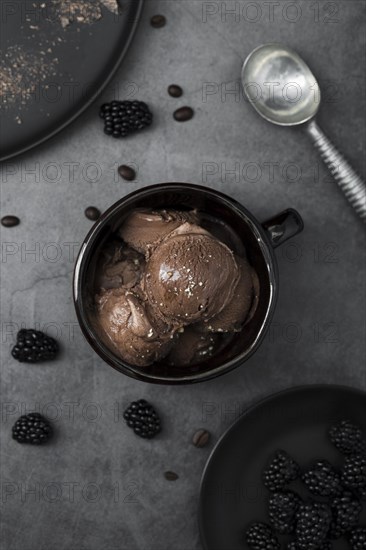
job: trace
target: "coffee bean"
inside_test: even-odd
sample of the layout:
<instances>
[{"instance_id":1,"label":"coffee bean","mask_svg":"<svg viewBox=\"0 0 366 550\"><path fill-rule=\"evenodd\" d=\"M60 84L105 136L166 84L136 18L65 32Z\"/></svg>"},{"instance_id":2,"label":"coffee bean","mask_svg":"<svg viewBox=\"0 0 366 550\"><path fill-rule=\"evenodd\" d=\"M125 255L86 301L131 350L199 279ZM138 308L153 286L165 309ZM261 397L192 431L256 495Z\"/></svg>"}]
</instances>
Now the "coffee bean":
<instances>
[{"instance_id":1,"label":"coffee bean","mask_svg":"<svg viewBox=\"0 0 366 550\"><path fill-rule=\"evenodd\" d=\"M194 433L192 440L193 445L199 448L206 446L209 441L210 437L210 433L206 430L202 429L199 430Z\"/></svg>"},{"instance_id":2,"label":"coffee bean","mask_svg":"<svg viewBox=\"0 0 366 550\"><path fill-rule=\"evenodd\" d=\"M182 96L183 92L182 88L180 86L173 84L168 87L168 94L172 97L177 98Z\"/></svg>"},{"instance_id":3,"label":"coffee bean","mask_svg":"<svg viewBox=\"0 0 366 550\"><path fill-rule=\"evenodd\" d=\"M194 112L193 109L187 106L185 106L176 110L173 114L174 119L179 122L184 122L190 120L194 116Z\"/></svg>"},{"instance_id":4,"label":"coffee bean","mask_svg":"<svg viewBox=\"0 0 366 550\"><path fill-rule=\"evenodd\" d=\"M1 224L5 227L13 227L19 225L20 221L21 220L17 217L13 215L6 215L8 216L4 216L1 220Z\"/></svg>"},{"instance_id":5,"label":"coffee bean","mask_svg":"<svg viewBox=\"0 0 366 550\"><path fill-rule=\"evenodd\" d=\"M98 220L101 214L101 212L95 207L89 206L91 207L86 208L85 212L85 215L89 220L94 221Z\"/></svg>"},{"instance_id":6,"label":"coffee bean","mask_svg":"<svg viewBox=\"0 0 366 550\"><path fill-rule=\"evenodd\" d=\"M150 22L151 26L155 28L160 28L165 26L166 24L166 20L165 16L158 14L151 17Z\"/></svg>"},{"instance_id":7,"label":"coffee bean","mask_svg":"<svg viewBox=\"0 0 366 550\"><path fill-rule=\"evenodd\" d=\"M127 165L120 165L118 168L118 172L120 176L124 179L128 181L132 181L136 178L136 174L135 170L131 167Z\"/></svg>"},{"instance_id":8,"label":"coffee bean","mask_svg":"<svg viewBox=\"0 0 366 550\"><path fill-rule=\"evenodd\" d=\"M179 477L176 473L171 471L168 471L164 473L164 477L169 481L174 481L178 479Z\"/></svg>"}]
</instances>

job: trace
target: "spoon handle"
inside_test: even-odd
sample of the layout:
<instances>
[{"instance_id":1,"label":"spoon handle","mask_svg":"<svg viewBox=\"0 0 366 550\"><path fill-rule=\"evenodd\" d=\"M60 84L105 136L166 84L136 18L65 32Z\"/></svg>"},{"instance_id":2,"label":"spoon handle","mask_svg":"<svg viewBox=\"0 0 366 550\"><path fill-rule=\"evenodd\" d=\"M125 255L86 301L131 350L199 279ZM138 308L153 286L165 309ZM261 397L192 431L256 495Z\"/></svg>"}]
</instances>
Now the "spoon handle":
<instances>
[{"instance_id":1,"label":"spoon handle","mask_svg":"<svg viewBox=\"0 0 366 550\"><path fill-rule=\"evenodd\" d=\"M313 119L306 127L308 133L311 137L315 146L318 150L324 162L327 166L337 183L344 193L348 200L362 220L366 223L366 184L334 146Z\"/></svg>"}]
</instances>

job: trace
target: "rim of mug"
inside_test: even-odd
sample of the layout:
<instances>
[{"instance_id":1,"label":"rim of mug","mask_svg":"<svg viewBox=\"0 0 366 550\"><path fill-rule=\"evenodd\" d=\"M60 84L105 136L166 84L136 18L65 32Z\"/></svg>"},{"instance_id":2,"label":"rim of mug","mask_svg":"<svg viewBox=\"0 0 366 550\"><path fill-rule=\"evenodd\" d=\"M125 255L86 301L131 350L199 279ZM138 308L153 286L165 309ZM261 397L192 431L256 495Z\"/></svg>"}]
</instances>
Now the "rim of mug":
<instances>
[{"instance_id":1,"label":"rim of mug","mask_svg":"<svg viewBox=\"0 0 366 550\"><path fill-rule=\"evenodd\" d=\"M149 383L172 385L187 384L206 381L217 377L231 371L247 361L259 347L267 331L269 323L274 313L278 292L278 268L272 244L265 230L257 219L240 203L235 199L215 189L196 184L180 182L168 182L149 185L134 191L112 204L100 217L88 232L82 243L75 265L73 276L73 300L79 324L84 336L94 351L109 365L119 372L135 379ZM119 358L98 338L88 322L81 291L81 282L84 268L88 261L88 250L97 242L101 228L120 209L125 208L137 198L143 199L144 195L149 196L153 192L157 193L168 190L178 192L185 190L208 194L224 203L226 207L232 210L243 219L257 238L258 245L265 261L269 279L269 297L265 315L255 339L249 347L241 353L211 370L199 371L185 375L173 377L151 374L147 369L143 373L140 367L133 366Z\"/></svg>"}]
</instances>

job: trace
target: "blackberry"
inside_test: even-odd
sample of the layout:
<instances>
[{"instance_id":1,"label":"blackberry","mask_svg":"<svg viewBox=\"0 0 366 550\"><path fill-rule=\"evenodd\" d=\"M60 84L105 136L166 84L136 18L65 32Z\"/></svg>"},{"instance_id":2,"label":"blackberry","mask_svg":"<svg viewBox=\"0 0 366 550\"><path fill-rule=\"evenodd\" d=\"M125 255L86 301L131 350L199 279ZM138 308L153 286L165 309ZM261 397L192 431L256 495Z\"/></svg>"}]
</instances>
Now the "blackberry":
<instances>
[{"instance_id":1,"label":"blackberry","mask_svg":"<svg viewBox=\"0 0 366 550\"><path fill-rule=\"evenodd\" d=\"M366 452L366 443L363 438L361 429L347 420L343 420L337 424L332 426L329 431L329 436L331 441L340 452L346 455L350 454Z\"/></svg>"},{"instance_id":2,"label":"blackberry","mask_svg":"<svg viewBox=\"0 0 366 550\"><path fill-rule=\"evenodd\" d=\"M123 416L128 426L133 430L135 434L143 438L152 439L161 429L161 423L157 414L152 405L150 405L146 400L142 399L131 403L124 413Z\"/></svg>"},{"instance_id":3,"label":"blackberry","mask_svg":"<svg viewBox=\"0 0 366 550\"><path fill-rule=\"evenodd\" d=\"M271 491L276 491L283 488L288 483L294 480L299 476L300 470L299 466L289 454L282 450L278 450L273 459L263 473L263 484Z\"/></svg>"},{"instance_id":4,"label":"blackberry","mask_svg":"<svg viewBox=\"0 0 366 550\"><path fill-rule=\"evenodd\" d=\"M320 460L314 464L314 466L303 474L302 479L309 491L315 495L327 497L332 497L340 495L342 492L342 486L340 476L333 466L326 460Z\"/></svg>"},{"instance_id":5,"label":"blackberry","mask_svg":"<svg viewBox=\"0 0 366 550\"><path fill-rule=\"evenodd\" d=\"M131 133L143 129L152 123L153 116L146 103L137 100L131 101L126 100L122 101L114 101L103 104L100 109L100 116L104 121L104 134L111 135L116 138L125 137Z\"/></svg>"},{"instance_id":6,"label":"blackberry","mask_svg":"<svg viewBox=\"0 0 366 550\"><path fill-rule=\"evenodd\" d=\"M345 492L342 496L334 499L331 503L332 516L333 518L331 523L329 535L333 539L337 539L349 531L358 524L359 518L362 508L361 503L349 492Z\"/></svg>"},{"instance_id":7,"label":"blackberry","mask_svg":"<svg viewBox=\"0 0 366 550\"><path fill-rule=\"evenodd\" d=\"M300 497L295 493L291 491L285 491L281 492L276 492L271 494L268 504L268 511L271 525L276 531L282 534L288 534L293 532L295 527L296 512L301 502Z\"/></svg>"},{"instance_id":8,"label":"blackberry","mask_svg":"<svg viewBox=\"0 0 366 550\"><path fill-rule=\"evenodd\" d=\"M19 443L38 445L46 443L52 436L53 432L52 427L48 420L39 413L34 412L23 416L22 416L17 420L12 429L12 437Z\"/></svg>"},{"instance_id":9,"label":"blackberry","mask_svg":"<svg viewBox=\"0 0 366 550\"><path fill-rule=\"evenodd\" d=\"M42 332L34 329L21 329L17 334L17 341L11 351L12 356L20 362L35 363L41 361L54 359L58 352L59 348L57 342L53 338L48 336Z\"/></svg>"},{"instance_id":10,"label":"blackberry","mask_svg":"<svg viewBox=\"0 0 366 550\"><path fill-rule=\"evenodd\" d=\"M246 532L246 541L248 545L251 550L280 550L280 544L276 536L270 526L261 522L251 524L251 525Z\"/></svg>"},{"instance_id":11,"label":"blackberry","mask_svg":"<svg viewBox=\"0 0 366 550\"><path fill-rule=\"evenodd\" d=\"M357 527L351 531L349 538L350 545L352 550L366 550L366 527Z\"/></svg>"},{"instance_id":12,"label":"blackberry","mask_svg":"<svg viewBox=\"0 0 366 550\"><path fill-rule=\"evenodd\" d=\"M297 521L295 533L297 550L317 550L322 544L326 542L326 538L329 528L331 520L331 511L328 505L321 503L312 502L308 503L300 504L297 514Z\"/></svg>"},{"instance_id":13,"label":"blackberry","mask_svg":"<svg viewBox=\"0 0 366 550\"><path fill-rule=\"evenodd\" d=\"M341 480L344 487L351 490L355 491L358 493L364 493L366 489L366 456L362 454L354 454L346 457L342 470L341 475Z\"/></svg>"}]
</instances>

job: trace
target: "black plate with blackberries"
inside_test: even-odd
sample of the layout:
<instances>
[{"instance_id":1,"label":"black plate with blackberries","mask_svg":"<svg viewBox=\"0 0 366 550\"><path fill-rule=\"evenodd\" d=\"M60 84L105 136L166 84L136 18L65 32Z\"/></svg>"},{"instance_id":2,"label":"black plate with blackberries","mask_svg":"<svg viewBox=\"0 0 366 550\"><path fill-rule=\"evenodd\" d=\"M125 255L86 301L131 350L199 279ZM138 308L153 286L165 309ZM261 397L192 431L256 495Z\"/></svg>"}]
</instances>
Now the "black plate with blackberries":
<instances>
[{"instance_id":1,"label":"black plate with blackberries","mask_svg":"<svg viewBox=\"0 0 366 550\"><path fill-rule=\"evenodd\" d=\"M202 477L199 511L199 521L202 544L205 550L366 550L366 393L352 388L327 385L314 385L287 390L266 399L248 409L221 438L210 455Z\"/></svg>"},{"instance_id":2,"label":"black plate with blackberries","mask_svg":"<svg viewBox=\"0 0 366 550\"><path fill-rule=\"evenodd\" d=\"M41 0L21 0L3 6L0 28L1 42L0 73L2 84L0 95L1 126L0 131L0 160L5 160L29 149L51 137L71 122L89 106L106 86L117 69L126 52L139 21L143 0L59 0L45 2ZM136 99L137 85L123 80L111 89L110 98Z\"/></svg>"}]
</instances>

